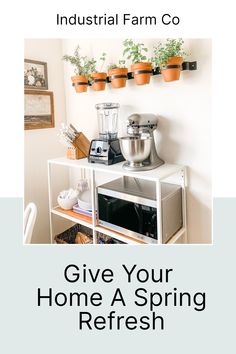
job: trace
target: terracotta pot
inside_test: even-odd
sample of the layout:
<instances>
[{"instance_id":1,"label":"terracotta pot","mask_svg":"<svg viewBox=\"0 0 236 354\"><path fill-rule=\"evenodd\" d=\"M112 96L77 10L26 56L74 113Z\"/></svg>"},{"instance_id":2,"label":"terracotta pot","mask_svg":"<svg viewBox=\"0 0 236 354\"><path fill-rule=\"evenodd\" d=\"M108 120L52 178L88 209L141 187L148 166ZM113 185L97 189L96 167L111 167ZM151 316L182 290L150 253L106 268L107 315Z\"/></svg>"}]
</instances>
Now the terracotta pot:
<instances>
[{"instance_id":1,"label":"terracotta pot","mask_svg":"<svg viewBox=\"0 0 236 354\"><path fill-rule=\"evenodd\" d=\"M100 91L105 90L107 74L105 73L92 73L91 76L94 81L93 80L92 86L93 90L98 91Z\"/></svg>"},{"instance_id":2,"label":"terracotta pot","mask_svg":"<svg viewBox=\"0 0 236 354\"><path fill-rule=\"evenodd\" d=\"M86 92L88 87L88 81L86 77L79 75L75 75L77 76L73 76L71 77L72 83L72 84L75 88L75 90L77 93Z\"/></svg>"},{"instance_id":3,"label":"terracotta pot","mask_svg":"<svg viewBox=\"0 0 236 354\"><path fill-rule=\"evenodd\" d=\"M179 80L182 67L183 59L182 57L170 57L166 65L165 66L161 66L161 71L163 79L165 82L169 82ZM174 67L172 68L167 66L173 66L171 65L176 66L176 65L179 67Z\"/></svg>"},{"instance_id":4,"label":"terracotta pot","mask_svg":"<svg viewBox=\"0 0 236 354\"><path fill-rule=\"evenodd\" d=\"M141 63L136 63L131 65L131 70L133 73L134 79L136 84L138 85L142 85L149 84L151 75L152 73L152 64L149 62L139 62Z\"/></svg>"},{"instance_id":5,"label":"terracotta pot","mask_svg":"<svg viewBox=\"0 0 236 354\"><path fill-rule=\"evenodd\" d=\"M113 68L115 69L111 69L108 71L108 75L111 81L111 84L113 88L121 88L126 86L126 82L127 78L128 70L127 68Z\"/></svg>"}]
</instances>

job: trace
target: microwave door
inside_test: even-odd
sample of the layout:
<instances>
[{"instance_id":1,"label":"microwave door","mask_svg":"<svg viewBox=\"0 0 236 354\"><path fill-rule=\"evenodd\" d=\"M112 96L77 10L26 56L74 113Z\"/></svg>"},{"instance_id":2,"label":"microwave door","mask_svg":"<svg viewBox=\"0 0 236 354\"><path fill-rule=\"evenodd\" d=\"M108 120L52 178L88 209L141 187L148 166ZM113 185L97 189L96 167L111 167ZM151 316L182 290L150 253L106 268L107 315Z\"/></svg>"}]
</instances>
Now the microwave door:
<instances>
[{"instance_id":1,"label":"microwave door","mask_svg":"<svg viewBox=\"0 0 236 354\"><path fill-rule=\"evenodd\" d=\"M105 217L107 221L108 221L112 220L113 210L113 204L115 204L117 200L117 199L107 196L103 196L103 198L105 202L106 206L105 211L106 215Z\"/></svg>"},{"instance_id":2,"label":"microwave door","mask_svg":"<svg viewBox=\"0 0 236 354\"><path fill-rule=\"evenodd\" d=\"M153 234L154 238L157 239L157 218L156 214L153 214L151 219L149 231L149 234Z\"/></svg>"},{"instance_id":3,"label":"microwave door","mask_svg":"<svg viewBox=\"0 0 236 354\"><path fill-rule=\"evenodd\" d=\"M143 217L142 206L138 204L134 204L134 209L137 215L138 223L138 232L141 234L143 234L143 225L144 227L143 222Z\"/></svg>"}]
</instances>

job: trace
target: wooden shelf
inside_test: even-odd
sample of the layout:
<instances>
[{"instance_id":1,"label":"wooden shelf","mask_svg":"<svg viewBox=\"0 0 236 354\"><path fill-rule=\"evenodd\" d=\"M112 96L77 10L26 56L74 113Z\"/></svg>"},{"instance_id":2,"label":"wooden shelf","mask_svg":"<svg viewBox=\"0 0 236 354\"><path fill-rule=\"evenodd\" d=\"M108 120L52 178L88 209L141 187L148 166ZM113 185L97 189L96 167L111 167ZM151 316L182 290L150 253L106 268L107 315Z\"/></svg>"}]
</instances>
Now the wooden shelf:
<instances>
[{"instance_id":1,"label":"wooden shelf","mask_svg":"<svg viewBox=\"0 0 236 354\"><path fill-rule=\"evenodd\" d=\"M60 216L67 219L71 221L92 228L90 229L94 229L94 228L92 224L92 217L87 216L77 213L72 210L65 210L59 207L55 207L52 211L53 214ZM95 228L96 231L104 234L111 237L131 245L147 244L146 242L137 239L115 231L114 230L97 225ZM168 244L174 244L183 234L186 231L185 228L181 228L167 243Z\"/></svg>"},{"instance_id":2,"label":"wooden shelf","mask_svg":"<svg viewBox=\"0 0 236 354\"><path fill-rule=\"evenodd\" d=\"M113 230L100 226L96 226L95 230L104 234L111 237L126 243L129 244L135 245L140 244L147 244L147 243L141 240L136 239L129 236L127 236L121 233L119 233Z\"/></svg>"},{"instance_id":3,"label":"wooden shelf","mask_svg":"<svg viewBox=\"0 0 236 354\"><path fill-rule=\"evenodd\" d=\"M136 239L121 233L114 231L114 230L97 225L95 229L97 231L109 236L113 238L115 238L128 244L136 245L141 244L143 244L150 245L145 242L141 240ZM163 245L171 244L175 244L178 239L186 232L186 229L185 228L181 228L177 233L173 235L169 241L165 244ZM151 245L154 245L156 244L152 243Z\"/></svg>"},{"instance_id":4,"label":"wooden shelf","mask_svg":"<svg viewBox=\"0 0 236 354\"><path fill-rule=\"evenodd\" d=\"M76 223L92 228L92 217L87 216L82 214L77 213L72 210L65 210L59 207L55 207L50 211L54 214L65 218Z\"/></svg>"}]
</instances>

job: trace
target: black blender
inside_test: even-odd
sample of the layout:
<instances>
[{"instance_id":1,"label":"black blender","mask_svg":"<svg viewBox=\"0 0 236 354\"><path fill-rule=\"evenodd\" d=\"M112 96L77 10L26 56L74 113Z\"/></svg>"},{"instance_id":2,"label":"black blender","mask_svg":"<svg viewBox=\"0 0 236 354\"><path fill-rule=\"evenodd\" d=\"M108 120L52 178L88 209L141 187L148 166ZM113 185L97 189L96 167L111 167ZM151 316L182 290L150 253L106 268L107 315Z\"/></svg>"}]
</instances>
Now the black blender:
<instances>
[{"instance_id":1,"label":"black blender","mask_svg":"<svg viewBox=\"0 0 236 354\"><path fill-rule=\"evenodd\" d=\"M97 111L99 131L99 138L91 141L89 152L88 161L92 163L100 163L108 165L114 164L125 160L121 152L120 148L119 139L117 138L118 130L118 112L120 105L117 103L101 103L95 105Z\"/></svg>"}]
</instances>

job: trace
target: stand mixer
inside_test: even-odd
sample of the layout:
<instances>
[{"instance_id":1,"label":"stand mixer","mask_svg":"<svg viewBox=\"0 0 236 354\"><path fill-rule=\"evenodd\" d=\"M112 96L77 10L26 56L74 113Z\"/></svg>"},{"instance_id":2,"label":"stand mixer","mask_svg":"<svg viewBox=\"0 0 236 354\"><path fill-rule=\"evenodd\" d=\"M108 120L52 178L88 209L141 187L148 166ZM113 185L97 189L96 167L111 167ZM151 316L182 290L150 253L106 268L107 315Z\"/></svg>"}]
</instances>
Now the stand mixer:
<instances>
[{"instance_id":1,"label":"stand mixer","mask_svg":"<svg viewBox=\"0 0 236 354\"><path fill-rule=\"evenodd\" d=\"M157 129L157 125L158 119L156 115L144 113L145 114L133 114L128 117L127 122L127 130L128 136L120 138L120 145L122 153L126 160L123 166L124 169L134 171L139 171L150 170L158 167L165 162L158 156L155 145L153 131Z\"/></svg>"}]
</instances>

